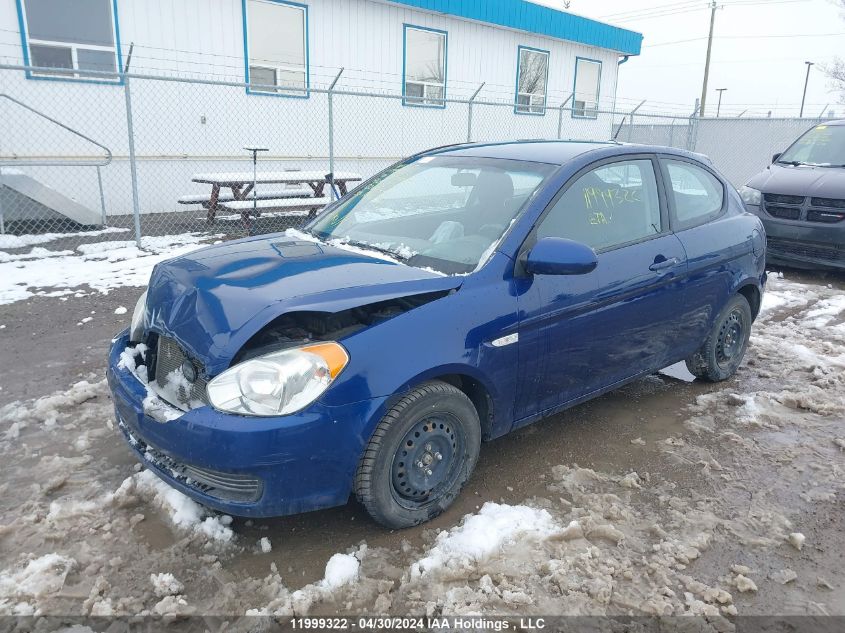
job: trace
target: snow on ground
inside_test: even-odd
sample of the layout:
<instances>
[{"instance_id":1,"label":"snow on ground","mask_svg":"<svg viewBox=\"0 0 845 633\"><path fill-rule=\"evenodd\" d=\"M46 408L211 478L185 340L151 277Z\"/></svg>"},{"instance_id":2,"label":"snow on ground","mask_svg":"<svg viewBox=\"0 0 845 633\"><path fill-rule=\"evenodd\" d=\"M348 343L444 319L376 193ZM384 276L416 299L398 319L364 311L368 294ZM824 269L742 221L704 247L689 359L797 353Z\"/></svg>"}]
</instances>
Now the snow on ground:
<instances>
[{"instance_id":1,"label":"snow on ground","mask_svg":"<svg viewBox=\"0 0 845 633\"><path fill-rule=\"evenodd\" d=\"M42 248L34 248L26 254L11 254L0 251L0 305L25 300L35 295L52 297L78 293L87 290L106 294L113 288L125 286L145 286L148 282L153 266L163 260L183 255L221 236L196 233L142 237L141 249L132 241L111 241L82 244L73 251L52 251ZM65 234L47 234L30 236L0 236L24 241L44 238L57 239Z\"/></svg>"},{"instance_id":2,"label":"snow on ground","mask_svg":"<svg viewBox=\"0 0 845 633\"><path fill-rule=\"evenodd\" d=\"M145 470L128 477L114 494L119 504L130 504L134 500L141 499L158 507L166 514L173 525L179 528L196 532L216 541L229 542L235 536L231 528L232 517L218 514L202 506L182 493L169 486L150 471Z\"/></svg>"},{"instance_id":3,"label":"snow on ground","mask_svg":"<svg viewBox=\"0 0 845 633\"><path fill-rule=\"evenodd\" d=\"M76 564L75 560L55 553L51 553L29 560L23 567L19 566L0 571L0 614L5 613L16 615L38 615L37 611L27 599L37 598L47 595L56 593L63 588L67 575Z\"/></svg>"},{"instance_id":4,"label":"snow on ground","mask_svg":"<svg viewBox=\"0 0 845 633\"><path fill-rule=\"evenodd\" d=\"M105 378L95 383L84 380L78 382L71 386L68 390L41 397L33 401L24 403L17 401L0 407L0 439L4 436L8 439L16 439L22 429L33 423L49 427L55 426L60 416L67 410L100 396L104 395L106 383Z\"/></svg>"},{"instance_id":5,"label":"snow on ground","mask_svg":"<svg viewBox=\"0 0 845 633\"><path fill-rule=\"evenodd\" d=\"M153 587L154 592L157 597L163 598L168 596L181 594L184 590L184 585L176 579L172 573L159 573L157 574L150 574L150 581Z\"/></svg>"},{"instance_id":6,"label":"snow on ground","mask_svg":"<svg viewBox=\"0 0 845 633\"><path fill-rule=\"evenodd\" d=\"M62 233L53 233L31 234L17 236L8 234L0 235L0 249L11 249L22 248L38 244L42 244L65 238L85 238L98 236L115 233L128 233L129 229L123 228L109 227L101 230Z\"/></svg>"},{"instance_id":7,"label":"snow on ground","mask_svg":"<svg viewBox=\"0 0 845 633\"><path fill-rule=\"evenodd\" d=\"M105 382L89 376L64 391L0 407L0 613L275 615L349 613L463 615L704 615L720 631L735 614L844 614L845 572L835 554L841 550L841 505L845 487L845 311L840 289L773 277L745 364L735 379L721 384L683 383L665 375L652 377L603 400L644 420L613 428L620 436L595 450L608 458L598 465L593 454L572 442L579 430L539 425L507 444L509 451L523 451L529 433L561 438L562 446L540 441L537 455L527 453L501 493L473 498L473 479L458 501L466 510L449 513L431 525L392 534L372 523L349 522L354 506L290 519L241 521L205 509L138 467L114 425ZM596 413L598 404L576 410L596 435L613 422ZM668 405L673 410L665 426L652 426ZM481 462L497 459L495 450L484 448Z\"/></svg>"},{"instance_id":8,"label":"snow on ground","mask_svg":"<svg viewBox=\"0 0 845 633\"><path fill-rule=\"evenodd\" d=\"M499 555L504 547L519 542L523 544L539 540L560 530L546 510L520 506L511 506L488 502L480 509L479 514L466 516L462 525L447 532L441 532L426 556L412 565L410 571L412 579L438 574L461 574L489 558Z\"/></svg>"}]
</instances>

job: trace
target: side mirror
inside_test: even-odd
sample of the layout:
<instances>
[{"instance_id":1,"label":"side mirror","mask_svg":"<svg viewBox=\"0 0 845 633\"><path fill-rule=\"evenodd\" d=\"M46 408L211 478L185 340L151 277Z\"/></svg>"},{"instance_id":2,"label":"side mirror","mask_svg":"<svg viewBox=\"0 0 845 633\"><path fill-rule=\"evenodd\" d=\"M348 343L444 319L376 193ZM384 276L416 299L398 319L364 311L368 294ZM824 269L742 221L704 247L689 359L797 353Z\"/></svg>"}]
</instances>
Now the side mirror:
<instances>
[{"instance_id":1,"label":"side mirror","mask_svg":"<svg viewBox=\"0 0 845 633\"><path fill-rule=\"evenodd\" d=\"M568 239L552 237L547 237L539 240L524 258L524 268L526 272L533 274L560 275L573 275L586 274L594 270L598 263L595 251L587 245Z\"/></svg>"},{"instance_id":2,"label":"side mirror","mask_svg":"<svg viewBox=\"0 0 845 633\"><path fill-rule=\"evenodd\" d=\"M779 159L782 154L783 153L775 153L772 157L772 163L775 163Z\"/></svg>"}]
</instances>

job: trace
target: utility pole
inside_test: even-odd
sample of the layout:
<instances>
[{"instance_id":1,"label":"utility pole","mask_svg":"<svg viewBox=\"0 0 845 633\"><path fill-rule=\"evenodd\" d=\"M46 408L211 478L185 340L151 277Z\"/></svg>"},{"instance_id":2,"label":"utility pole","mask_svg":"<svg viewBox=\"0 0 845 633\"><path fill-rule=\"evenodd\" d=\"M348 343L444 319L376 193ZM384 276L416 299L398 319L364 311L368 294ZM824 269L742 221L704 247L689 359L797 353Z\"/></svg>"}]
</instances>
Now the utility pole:
<instances>
[{"instance_id":1,"label":"utility pole","mask_svg":"<svg viewBox=\"0 0 845 633\"><path fill-rule=\"evenodd\" d=\"M717 108L717 112L716 117L718 118L720 114L720 110L723 92L727 90L727 88L721 88L716 90L719 94Z\"/></svg>"},{"instance_id":2,"label":"utility pole","mask_svg":"<svg viewBox=\"0 0 845 633\"><path fill-rule=\"evenodd\" d=\"M799 118L803 118L803 112L804 108L809 77L811 66L815 64L809 61L805 61L807 68L804 87L800 111Z\"/></svg>"},{"instance_id":3,"label":"utility pole","mask_svg":"<svg viewBox=\"0 0 845 633\"><path fill-rule=\"evenodd\" d=\"M705 113L705 109L707 89L713 37L715 17L715 13L717 8L716 0L711 0L710 9L711 7L710 25L707 48L705 67L702 91L700 112L698 116L703 117Z\"/></svg>"}]
</instances>

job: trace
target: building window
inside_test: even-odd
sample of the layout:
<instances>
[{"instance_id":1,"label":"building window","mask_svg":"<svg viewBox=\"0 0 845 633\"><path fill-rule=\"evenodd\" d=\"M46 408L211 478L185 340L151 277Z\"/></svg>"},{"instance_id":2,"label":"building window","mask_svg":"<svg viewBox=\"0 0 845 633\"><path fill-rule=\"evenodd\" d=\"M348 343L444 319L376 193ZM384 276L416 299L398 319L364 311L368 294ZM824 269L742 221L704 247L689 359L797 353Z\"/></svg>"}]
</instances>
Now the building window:
<instances>
[{"instance_id":1,"label":"building window","mask_svg":"<svg viewBox=\"0 0 845 633\"><path fill-rule=\"evenodd\" d=\"M519 46L518 51L517 82L515 102L515 113L545 115L546 92L549 64L549 51Z\"/></svg>"},{"instance_id":2,"label":"building window","mask_svg":"<svg viewBox=\"0 0 845 633\"><path fill-rule=\"evenodd\" d=\"M445 31L405 25L404 30L403 91L403 104L435 107L445 107L446 81L447 34Z\"/></svg>"},{"instance_id":3,"label":"building window","mask_svg":"<svg viewBox=\"0 0 845 633\"><path fill-rule=\"evenodd\" d=\"M572 116L576 117L597 118L600 92L601 62L599 61L578 57L576 61Z\"/></svg>"},{"instance_id":4,"label":"building window","mask_svg":"<svg viewBox=\"0 0 845 633\"><path fill-rule=\"evenodd\" d=\"M120 59L113 0L76 0L69 2L62 0L19 0L21 30L26 64L45 69L29 72L27 76L107 81L117 82L119 78L92 74L84 71L117 72ZM46 69L61 69L75 72L52 72Z\"/></svg>"},{"instance_id":5,"label":"building window","mask_svg":"<svg viewBox=\"0 0 845 633\"><path fill-rule=\"evenodd\" d=\"M244 0L245 22L245 42L247 65L246 79L250 86L247 92L271 94L293 97L307 97L309 85L307 25L307 6L273 0Z\"/></svg>"}]
</instances>

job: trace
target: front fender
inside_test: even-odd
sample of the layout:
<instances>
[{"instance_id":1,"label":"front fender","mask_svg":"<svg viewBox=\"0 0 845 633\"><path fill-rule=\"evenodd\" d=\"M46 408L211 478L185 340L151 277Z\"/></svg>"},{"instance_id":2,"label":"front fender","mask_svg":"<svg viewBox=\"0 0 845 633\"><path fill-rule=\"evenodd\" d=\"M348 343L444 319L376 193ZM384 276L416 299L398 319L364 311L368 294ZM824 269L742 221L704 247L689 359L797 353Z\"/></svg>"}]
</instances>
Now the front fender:
<instances>
[{"instance_id":1,"label":"front fender","mask_svg":"<svg viewBox=\"0 0 845 633\"><path fill-rule=\"evenodd\" d=\"M517 381L518 345L493 346L490 341L518 330L517 303L509 282L503 279L508 258L497 253L483 270L469 277L458 291L399 315L341 340L350 357L349 364L332 387L324 394L324 402L332 407L367 398L395 398L423 382L448 375L466 376L484 388L492 401L494 416L492 435L498 435L510 429Z\"/></svg>"}]
</instances>

